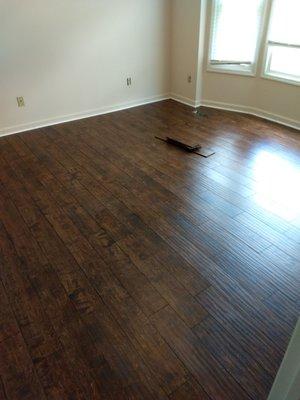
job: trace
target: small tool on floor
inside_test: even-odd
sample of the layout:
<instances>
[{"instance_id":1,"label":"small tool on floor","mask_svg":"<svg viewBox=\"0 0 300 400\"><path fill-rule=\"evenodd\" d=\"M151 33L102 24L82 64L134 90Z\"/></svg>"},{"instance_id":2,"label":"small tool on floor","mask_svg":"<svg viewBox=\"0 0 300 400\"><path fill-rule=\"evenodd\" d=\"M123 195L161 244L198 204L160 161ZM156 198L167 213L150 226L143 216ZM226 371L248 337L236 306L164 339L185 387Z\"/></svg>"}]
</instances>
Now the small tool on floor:
<instances>
[{"instance_id":1,"label":"small tool on floor","mask_svg":"<svg viewBox=\"0 0 300 400\"><path fill-rule=\"evenodd\" d=\"M187 139L183 140L181 138L169 137L164 138L156 136L154 137L159 140L160 140L169 144L180 148L187 152L196 154L201 156L207 158L211 156L216 153L211 149L202 147L200 144L192 142L191 141Z\"/></svg>"}]
</instances>

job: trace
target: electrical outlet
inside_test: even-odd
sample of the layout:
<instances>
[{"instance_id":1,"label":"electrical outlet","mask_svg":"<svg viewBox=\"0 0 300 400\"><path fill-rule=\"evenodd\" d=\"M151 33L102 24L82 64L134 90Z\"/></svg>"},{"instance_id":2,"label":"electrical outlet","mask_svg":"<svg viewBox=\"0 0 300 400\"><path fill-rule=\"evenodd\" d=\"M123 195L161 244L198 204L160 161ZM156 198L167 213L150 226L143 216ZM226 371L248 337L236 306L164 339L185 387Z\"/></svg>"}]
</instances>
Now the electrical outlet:
<instances>
[{"instance_id":1,"label":"electrical outlet","mask_svg":"<svg viewBox=\"0 0 300 400\"><path fill-rule=\"evenodd\" d=\"M187 78L188 83L192 83L192 77L190 73Z\"/></svg>"},{"instance_id":2,"label":"electrical outlet","mask_svg":"<svg viewBox=\"0 0 300 400\"><path fill-rule=\"evenodd\" d=\"M23 97L17 97L17 101L18 107L25 107L25 102Z\"/></svg>"},{"instance_id":3,"label":"electrical outlet","mask_svg":"<svg viewBox=\"0 0 300 400\"><path fill-rule=\"evenodd\" d=\"M132 78L130 77L128 78L127 79L127 86L131 86L132 84Z\"/></svg>"}]
</instances>

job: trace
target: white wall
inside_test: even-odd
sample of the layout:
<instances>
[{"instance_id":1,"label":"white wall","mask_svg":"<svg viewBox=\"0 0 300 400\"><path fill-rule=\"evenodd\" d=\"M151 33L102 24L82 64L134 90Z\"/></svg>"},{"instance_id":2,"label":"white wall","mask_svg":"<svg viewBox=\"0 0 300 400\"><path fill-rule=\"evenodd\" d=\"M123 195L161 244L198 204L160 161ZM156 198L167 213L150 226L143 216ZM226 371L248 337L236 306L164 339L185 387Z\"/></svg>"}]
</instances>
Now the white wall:
<instances>
[{"instance_id":1,"label":"white wall","mask_svg":"<svg viewBox=\"0 0 300 400\"><path fill-rule=\"evenodd\" d=\"M168 95L170 88L170 0L0 0L0 134L61 120L112 108L124 103L129 104ZM16 96L24 96L26 108L18 108L16 102ZM133 78L132 88L127 88L125 79L129 76Z\"/></svg>"}]
</instances>

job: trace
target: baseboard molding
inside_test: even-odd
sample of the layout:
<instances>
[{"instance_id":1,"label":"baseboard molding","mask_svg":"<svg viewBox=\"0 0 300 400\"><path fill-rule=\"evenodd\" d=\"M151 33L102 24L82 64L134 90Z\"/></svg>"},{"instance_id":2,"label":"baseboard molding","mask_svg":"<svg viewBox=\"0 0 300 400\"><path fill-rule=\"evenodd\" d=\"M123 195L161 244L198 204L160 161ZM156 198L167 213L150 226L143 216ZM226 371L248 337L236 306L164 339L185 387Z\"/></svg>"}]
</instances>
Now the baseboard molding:
<instances>
[{"instance_id":1,"label":"baseboard molding","mask_svg":"<svg viewBox=\"0 0 300 400\"><path fill-rule=\"evenodd\" d=\"M257 108L238 105L228 103L218 102L207 100L202 100L201 105L206 107L219 109L237 112L239 113L248 114L263 118L267 120L281 124L295 129L300 131L300 121L295 120L284 117L279 115L273 114L263 110Z\"/></svg>"},{"instance_id":2,"label":"baseboard molding","mask_svg":"<svg viewBox=\"0 0 300 400\"><path fill-rule=\"evenodd\" d=\"M206 100L199 102L174 93L170 93L133 101L112 106L104 107L83 112L71 114L54 118L37 121L30 123L0 129L0 137L37 129L63 123L87 118L106 114L140 106L170 99L195 108L202 106L248 114L260 117L295 129L300 131L300 122L267 112L256 108Z\"/></svg>"},{"instance_id":3,"label":"baseboard molding","mask_svg":"<svg viewBox=\"0 0 300 400\"><path fill-rule=\"evenodd\" d=\"M31 123L14 126L0 129L0 137L37 129L49 126L51 126L63 123L87 118L102 115L135 107L153 103L165 100L170 99L170 94L162 94L154 97L137 100L112 106L104 107L98 109L88 110L83 112L71 114L54 118L37 121Z\"/></svg>"},{"instance_id":4,"label":"baseboard molding","mask_svg":"<svg viewBox=\"0 0 300 400\"><path fill-rule=\"evenodd\" d=\"M198 103L194 100L180 95L174 93L170 93L170 94L169 98L173 100L181 103L192 107L195 108L201 105L199 104L201 103L197 104Z\"/></svg>"}]
</instances>

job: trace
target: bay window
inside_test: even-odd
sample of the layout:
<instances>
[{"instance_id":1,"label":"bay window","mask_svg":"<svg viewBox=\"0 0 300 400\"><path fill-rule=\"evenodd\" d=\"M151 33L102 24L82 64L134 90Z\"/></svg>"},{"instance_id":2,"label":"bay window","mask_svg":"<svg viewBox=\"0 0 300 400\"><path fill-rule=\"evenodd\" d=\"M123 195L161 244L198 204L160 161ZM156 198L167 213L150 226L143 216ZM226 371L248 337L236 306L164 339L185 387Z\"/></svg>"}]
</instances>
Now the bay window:
<instances>
[{"instance_id":1,"label":"bay window","mask_svg":"<svg viewBox=\"0 0 300 400\"><path fill-rule=\"evenodd\" d=\"M296 84L300 84L300 0L212 0L211 21L211 29L208 60L208 70L225 73L233 73L249 75L256 75L258 64L262 66L261 74L266 78L282 80Z\"/></svg>"}]
</instances>

